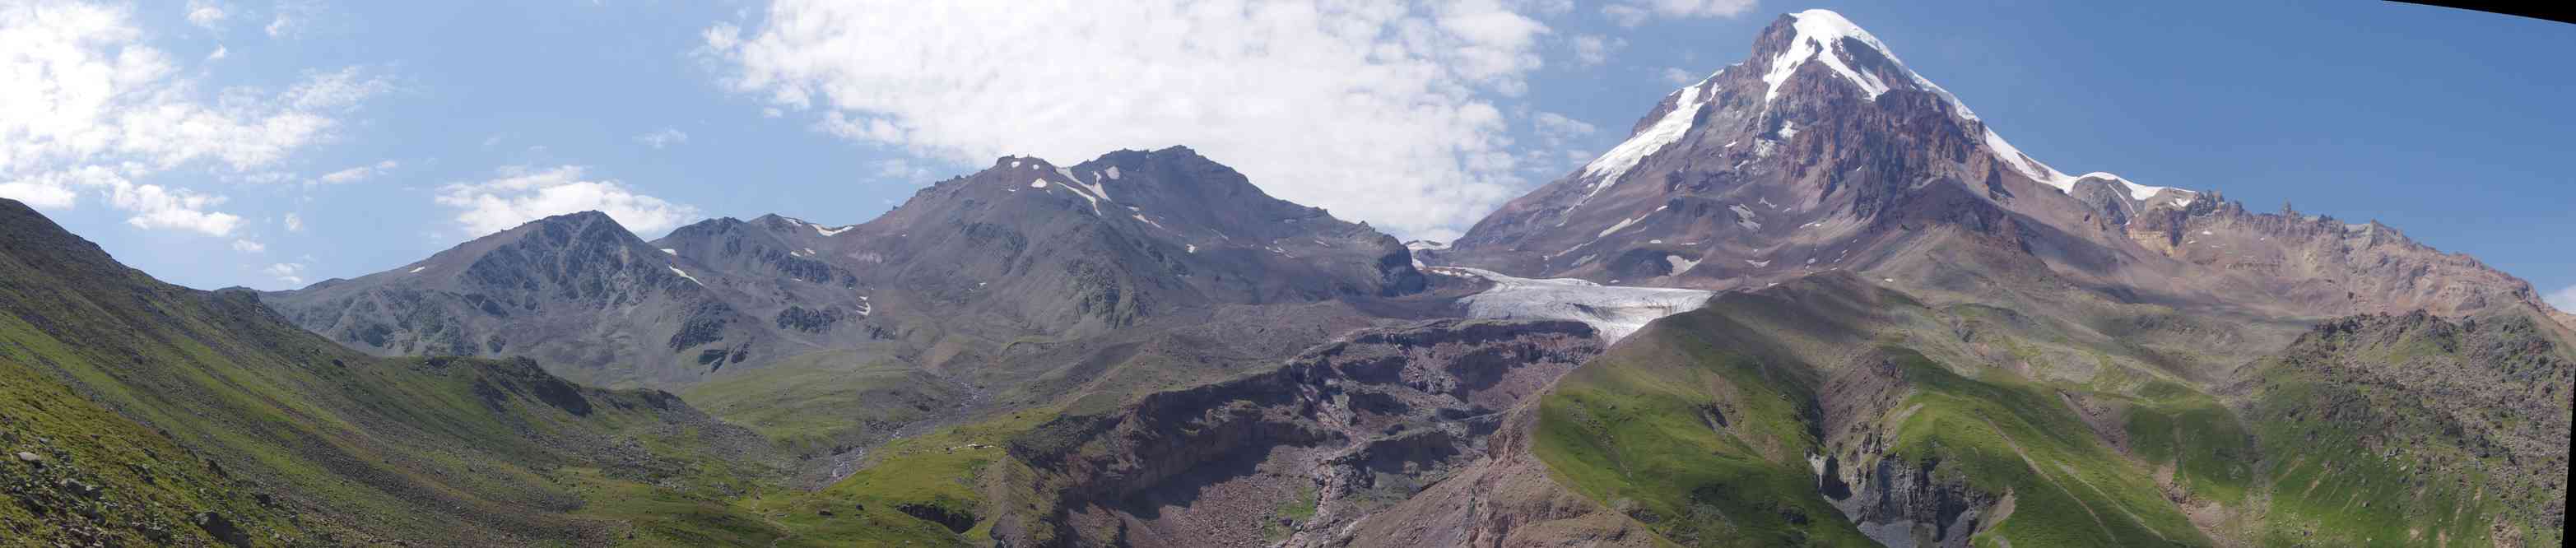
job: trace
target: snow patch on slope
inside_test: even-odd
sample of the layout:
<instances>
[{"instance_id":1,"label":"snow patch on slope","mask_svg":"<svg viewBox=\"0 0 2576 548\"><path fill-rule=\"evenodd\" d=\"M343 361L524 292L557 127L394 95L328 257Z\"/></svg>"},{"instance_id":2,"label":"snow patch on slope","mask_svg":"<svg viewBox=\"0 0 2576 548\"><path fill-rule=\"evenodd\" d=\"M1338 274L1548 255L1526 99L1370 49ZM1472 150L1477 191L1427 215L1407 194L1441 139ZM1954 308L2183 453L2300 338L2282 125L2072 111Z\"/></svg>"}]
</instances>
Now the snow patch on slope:
<instances>
[{"instance_id":1,"label":"snow patch on slope","mask_svg":"<svg viewBox=\"0 0 2576 548\"><path fill-rule=\"evenodd\" d=\"M1651 212L1650 214L1626 219L1602 231L1596 235L1596 239L1609 236L1631 226L1637 222L1651 215Z\"/></svg>"},{"instance_id":2,"label":"snow patch on slope","mask_svg":"<svg viewBox=\"0 0 2576 548\"><path fill-rule=\"evenodd\" d=\"M1685 259L1678 255L1667 255L1665 259L1670 267L1670 275L1677 276L1688 272L1696 267L1702 261L1696 260Z\"/></svg>"},{"instance_id":3,"label":"snow patch on slope","mask_svg":"<svg viewBox=\"0 0 2576 548\"><path fill-rule=\"evenodd\" d=\"M2185 206L2198 194L2193 191L2138 184L2114 174L2103 172L2093 172L2078 176L2070 176L2047 165L2026 154L1989 128L1985 130L1983 139L1988 148L2004 163L2025 176L2071 194L2073 188L2078 181L2089 178L2104 179L2118 184L2135 201L2145 201L2167 190L2175 190L2188 195L2176 204Z\"/></svg>"},{"instance_id":4,"label":"snow patch on slope","mask_svg":"<svg viewBox=\"0 0 2576 548\"><path fill-rule=\"evenodd\" d=\"M1551 319L1580 321L1594 327L1605 341L1614 342L1634 332L1655 319L1700 308L1715 294L1710 291L1685 289L1608 286L1573 278L1540 279L1518 278L1480 269L1456 267L1435 267L1434 272L1483 278L1495 284L1493 288L1461 299L1471 317L1497 319Z\"/></svg>"},{"instance_id":5,"label":"snow patch on slope","mask_svg":"<svg viewBox=\"0 0 2576 548\"><path fill-rule=\"evenodd\" d=\"M1675 107L1651 125L1585 166L1584 176L1596 178L1585 195L1565 210L1569 213L1618 181L1646 157L1681 139L1690 129L1702 105L1700 89L1707 81L1700 82L1676 92Z\"/></svg>"},{"instance_id":6,"label":"snow patch on slope","mask_svg":"<svg viewBox=\"0 0 2576 548\"><path fill-rule=\"evenodd\" d=\"M681 277L699 285L704 286L705 284L684 271L674 266L666 266L670 271Z\"/></svg>"},{"instance_id":7,"label":"snow patch on slope","mask_svg":"<svg viewBox=\"0 0 2576 548\"><path fill-rule=\"evenodd\" d=\"M2079 180L2089 178L2098 178L2108 180L2119 184L2130 196L2132 200L2143 201L2148 200L2166 190L2174 190L2170 187L2152 186L2139 184L2125 179L2117 175L2105 172L2095 172L2076 177ZM2182 190L2187 194L2197 194L2187 190ZM2180 203L2187 204L2189 199L2185 199Z\"/></svg>"}]
</instances>

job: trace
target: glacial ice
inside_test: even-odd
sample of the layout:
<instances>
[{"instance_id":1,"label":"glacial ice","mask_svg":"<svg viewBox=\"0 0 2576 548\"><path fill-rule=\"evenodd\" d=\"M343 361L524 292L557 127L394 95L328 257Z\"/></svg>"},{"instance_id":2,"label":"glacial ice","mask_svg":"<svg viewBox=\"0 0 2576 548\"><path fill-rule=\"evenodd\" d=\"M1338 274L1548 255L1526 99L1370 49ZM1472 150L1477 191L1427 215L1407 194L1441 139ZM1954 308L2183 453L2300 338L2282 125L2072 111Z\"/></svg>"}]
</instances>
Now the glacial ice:
<instances>
[{"instance_id":1,"label":"glacial ice","mask_svg":"<svg viewBox=\"0 0 2576 548\"><path fill-rule=\"evenodd\" d=\"M1494 282L1494 287L1462 299L1471 317L1494 319L1551 319L1579 321L1594 327L1605 341L1614 342L1636 331L1654 319L1701 308L1715 293L1710 291L1687 289L1608 286L1573 278L1539 279L1518 278L1486 270L1460 267L1437 267L1433 271L1446 274L1473 276Z\"/></svg>"}]
</instances>

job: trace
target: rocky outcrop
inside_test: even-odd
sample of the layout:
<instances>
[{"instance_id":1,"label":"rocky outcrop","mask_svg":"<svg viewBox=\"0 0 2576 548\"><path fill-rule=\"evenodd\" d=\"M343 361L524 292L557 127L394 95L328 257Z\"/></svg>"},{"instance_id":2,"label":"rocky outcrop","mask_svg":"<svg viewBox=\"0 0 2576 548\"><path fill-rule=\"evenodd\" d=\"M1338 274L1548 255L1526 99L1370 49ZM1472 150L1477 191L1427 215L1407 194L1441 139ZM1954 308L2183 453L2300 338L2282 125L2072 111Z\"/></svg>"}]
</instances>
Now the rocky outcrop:
<instances>
[{"instance_id":1,"label":"rocky outcrop","mask_svg":"<svg viewBox=\"0 0 2576 548\"><path fill-rule=\"evenodd\" d=\"M556 373L586 384L666 386L694 381L709 371L690 360L709 347L764 353L763 323L728 301L719 272L651 247L603 213L585 212L545 218L462 244L412 265L355 279L326 281L301 290L263 293L262 301L297 325L359 350L380 355L531 357Z\"/></svg>"},{"instance_id":2,"label":"rocky outcrop","mask_svg":"<svg viewBox=\"0 0 2576 548\"><path fill-rule=\"evenodd\" d=\"M1898 407L1915 391L1904 372L1884 351L1874 350L1859 354L1829 377L1819 395L1823 399L1826 454L1808 456L1818 478L1817 490L1869 537L1891 548L1964 548L1981 525L1992 525L2009 512L2008 494L1989 493L1973 488L1957 472L1943 468L1940 458L1899 454L1889 451L1889 426L1899 424L1914 410Z\"/></svg>"},{"instance_id":3,"label":"rocky outcrop","mask_svg":"<svg viewBox=\"0 0 2576 548\"><path fill-rule=\"evenodd\" d=\"M1643 547L1660 546L1658 537L1633 519L1556 483L1543 461L1531 454L1528 439L1536 418L1534 399L1504 415L1501 428L1483 444L1486 455L1459 468L1456 472L1418 493L1321 537L1320 547L1390 547L1443 546L1491 548L1546 546Z\"/></svg>"},{"instance_id":4,"label":"rocky outcrop","mask_svg":"<svg viewBox=\"0 0 2576 548\"><path fill-rule=\"evenodd\" d=\"M1488 443L1510 410L1601 349L1591 328L1577 322L1439 320L1367 330L1303 353L1277 370L1227 382L1152 395L1109 415L1065 418L1009 445L1011 452L1047 477L1046 496L1057 497L1059 514L1036 521L1076 545L1194 546L1286 541L1293 545L1346 544L1349 525L1415 497L1489 457Z\"/></svg>"}]
</instances>

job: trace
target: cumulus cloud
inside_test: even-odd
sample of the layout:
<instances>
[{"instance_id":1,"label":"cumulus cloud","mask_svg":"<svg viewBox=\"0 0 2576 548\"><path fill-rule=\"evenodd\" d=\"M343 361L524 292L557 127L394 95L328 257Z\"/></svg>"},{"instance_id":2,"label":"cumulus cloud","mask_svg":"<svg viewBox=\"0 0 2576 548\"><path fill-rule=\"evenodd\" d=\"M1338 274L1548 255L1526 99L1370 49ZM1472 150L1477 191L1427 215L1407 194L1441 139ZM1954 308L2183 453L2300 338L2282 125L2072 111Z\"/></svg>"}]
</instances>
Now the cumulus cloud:
<instances>
[{"instance_id":1,"label":"cumulus cloud","mask_svg":"<svg viewBox=\"0 0 2576 548\"><path fill-rule=\"evenodd\" d=\"M209 0L188 0L186 18L193 25L210 30L220 30L220 26L228 15L221 5Z\"/></svg>"},{"instance_id":2,"label":"cumulus cloud","mask_svg":"<svg viewBox=\"0 0 2576 548\"><path fill-rule=\"evenodd\" d=\"M451 184L441 188L434 201L459 210L455 218L459 228L474 237L501 231L547 216L591 210L601 211L634 232L647 233L672 228L701 216L696 208L641 194L615 180L592 180L584 167L567 165L552 167L511 166L500 169L495 178L480 182Z\"/></svg>"},{"instance_id":3,"label":"cumulus cloud","mask_svg":"<svg viewBox=\"0 0 2576 548\"><path fill-rule=\"evenodd\" d=\"M300 232L303 227L303 224L298 214L293 213L289 213L283 216L282 224L285 229L290 232Z\"/></svg>"},{"instance_id":4,"label":"cumulus cloud","mask_svg":"<svg viewBox=\"0 0 2576 548\"><path fill-rule=\"evenodd\" d=\"M1526 90L1525 76L1542 65L1537 44L1550 28L1514 9L1545 9L1562 3L1525 5L1473 0L1419 4L1312 2L1181 2L1170 0L1087 3L845 2L780 0L749 28L725 23L703 31L704 51L724 71L723 84L778 109L810 113L818 130L853 141L898 147L918 156L975 165L1001 155L1030 154L1069 164L1120 148L1150 149L1183 144L1236 168L1272 194L1405 233L1464 226L1516 191L1510 124L1497 104Z\"/></svg>"},{"instance_id":5,"label":"cumulus cloud","mask_svg":"<svg viewBox=\"0 0 2576 548\"><path fill-rule=\"evenodd\" d=\"M92 165L54 171L38 172L0 183L0 196L17 199L36 207L59 209L73 207L78 190L96 191L111 207L129 214L127 223L140 229L181 229L217 236L228 235L240 222L239 216L209 210L225 201L223 197L159 185L135 183L114 168Z\"/></svg>"},{"instance_id":6,"label":"cumulus cloud","mask_svg":"<svg viewBox=\"0 0 2576 548\"><path fill-rule=\"evenodd\" d=\"M637 142L655 149L661 149L671 145L686 143L689 135L674 128L665 128L660 130L638 135L632 138Z\"/></svg>"},{"instance_id":7,"label":"cumulus cloud","mask_svg":"<svg viewBox=\"0 0 2576 548\"><path fill-rule=\"evenodd\" d=\"M1617 50L1625 47L1627 43L1624 39L1594 35L1580 35L1573 38L1572 45L1578 61L1585 65L1598 65L1607 61L1610 55Z\"/></svg>"},{"instance_id":8,"label":"cumulus cloud","mask_svg":"<svg viewBox=\"0 0 2576 548\"><path fill-rule=\"evenodd\" d=\"M0 48L0 195L50 209L74 209L84 194L96 194L112 208L129 213L128 224L145 229L181 229L219 236L229 234L241 218L214 210L225 198L185 188L142 182L170 170L191 167L226 168L238 174L271 166L299 149L327 140L344 112L368 96L382 92L389 84L354 69L310 74L286 90L272 95L248 89L224 90L219 100L208 100L193 77L165 53L149 44L128 7L58 3L0 5L0 32L9 47Z\"/></svg>"},{"instance_id":9,"label":"cumulus cloud","mask_svg":"<svg viewBox=\"0 0 2576 548\"><path fill-rule=\"evenodd\" d=\"M339 184L360 181L377 176L399 167L399 162L392 160L384 160L374 164L349 168L325 174L315 180L315 184Z\"/></svg>"},{"instance_id":10,"label":"cumulus cloud","mask_svg":"<svg viewBox=\"0 0 2576 548\"><path fill-rule=\"evenodd\" d=\"M298 263L274 263L261 271L290 286L300 286L304 284L305 265Z\"/></svg>"},{"instance_id":11,"label":"cumulus cloud","mask_svg":"<svg viewBox=\"0 0 2576 548\"><path fill-rule=\"evenodd\" d=\"M119 180L107 188L108 201L116 208L133 214L126 220L131 226L147 229L182 229L215 236L229 235L241 219L233 214L209 211L211 207L223 203L225 198L182 189L148 184L135 184Z\"/></svg>"},{"instance_id":12,"label":"cumulus cloud","mask_svg":"<svg viewBox=\"0 0 2576 548\"><path fill-rule=\"evenodd\" d=\"M1539 112L1532 117L1533 132L1550 148L1557 148L1564 144L1567 139L1589 135L1598 130L1594 125L1551 112Z\"/></svg>"},{"instance_id":13,"label":"cumulus cloud","mask_svg":"<svg viewBox=\"0 0 2576 548\"><path fill-rule=\"evenodd\" d=\"M260 253L265 251L265 245L255 241L244 239L236 239L231 242L231 247L236 251L246 253Z\"/></svg>"},{"instance_id":14,"label":"cumulus cloud","mask_svg":"<svg viewBox=\"0 0 2576 548\"><path fill-rule=\"evenodd\" d=\"M2560 311L2565 312L2576 313L2576 285L2572 285L2544 295L2545 302Z\"/></svg>"},{"instance_id":15,"label":"cumulus cloud","mask_svg":"<svg viewBox=\"0 0 2576 548\"><path fill-rule=\"evenodd\" d=\"M1756 7L1758 0L1628 0L1604 6L1602 11L1605 16L1622 26L1636 27L1656 17L1677 18L1712 17L1729 18L1743 15Z\"/></svg>"}]
</instances>

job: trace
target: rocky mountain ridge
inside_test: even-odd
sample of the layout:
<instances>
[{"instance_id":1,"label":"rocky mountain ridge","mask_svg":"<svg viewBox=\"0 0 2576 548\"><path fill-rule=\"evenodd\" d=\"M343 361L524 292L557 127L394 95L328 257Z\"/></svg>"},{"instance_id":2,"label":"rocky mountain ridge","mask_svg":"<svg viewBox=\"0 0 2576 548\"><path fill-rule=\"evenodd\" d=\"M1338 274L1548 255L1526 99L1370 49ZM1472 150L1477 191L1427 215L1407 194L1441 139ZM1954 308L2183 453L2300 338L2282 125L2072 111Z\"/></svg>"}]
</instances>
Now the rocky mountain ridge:
<instances>
[{"instance_id":1,"label":"rocky mountain ridge","mask_svg":"<svg viewBox=\"0 0 2576 548\"><path fill-rule=\"evenodd\" d=\"M2105 172L2069 176L2015 148L1950 92L1904 66L1887 46L1837 13L1812 10L1782 16L1756 38L1751 57L1669 95L1636 124L1633 136L1586 166L1507 204L1441 250L1430 263L1478 267L1527 278L1574 277L1605 283L1713 289L1754 287L1827 270L1903 271L1908 249L1920 249L1925 229L1954 226L2039 259L2054 275L2135 301L2179 305L2204 304L2229 311L2311 318L2423 308L2454 316L2510 306L2547 307L2527 284L2462 256L2422 247L2385 226L2327 231L2316 217L2256 215L2214 193L2145 185Z\"/></svg>"}]
</instances>

